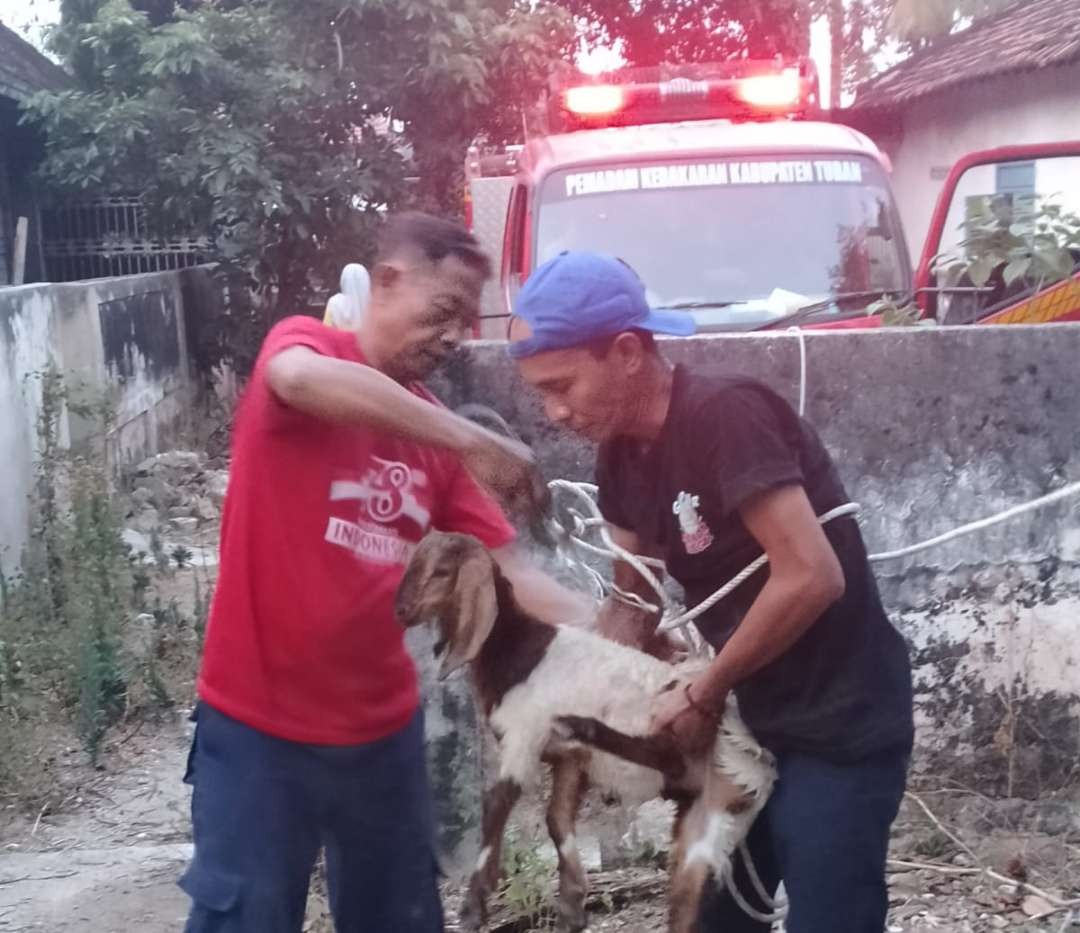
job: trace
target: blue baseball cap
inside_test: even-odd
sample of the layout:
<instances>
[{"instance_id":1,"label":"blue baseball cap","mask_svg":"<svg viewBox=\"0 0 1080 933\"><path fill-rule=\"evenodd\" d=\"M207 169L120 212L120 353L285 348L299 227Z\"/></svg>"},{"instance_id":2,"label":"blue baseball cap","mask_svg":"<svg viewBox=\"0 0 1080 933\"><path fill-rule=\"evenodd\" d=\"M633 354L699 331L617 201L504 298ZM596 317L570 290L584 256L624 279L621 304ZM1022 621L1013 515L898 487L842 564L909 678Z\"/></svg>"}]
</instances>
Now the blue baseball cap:
<instances>
[{"instance_id":1,"label":"blue baseball cap","mask_svg":"<svg viewBox=\"0 0 1080 933\"><path fill-rule=\"evenodd\" d=\"M559 254L536 269L517 296L513 314L529 325L531 336L509 344L509 352L514 359L522 359L538 353L575 347L596 339L635 329L661 334L688 336L695 332L695 321L687 312L652 309L648 304L643 283L629 266L617 258L592 252L568 251Z\"/></svg>"}]
</instances>

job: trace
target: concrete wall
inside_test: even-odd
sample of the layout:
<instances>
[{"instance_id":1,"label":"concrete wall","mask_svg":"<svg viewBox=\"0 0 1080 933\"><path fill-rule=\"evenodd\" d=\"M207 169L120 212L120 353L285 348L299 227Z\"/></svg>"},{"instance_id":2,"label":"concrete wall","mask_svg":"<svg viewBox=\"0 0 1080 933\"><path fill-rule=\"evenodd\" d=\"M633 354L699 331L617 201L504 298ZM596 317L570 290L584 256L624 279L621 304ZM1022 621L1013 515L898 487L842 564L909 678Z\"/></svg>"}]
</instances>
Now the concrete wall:
<instances>
[{"instance_id":1,"label":"concrete wall","mask_svg":"<svg viewBox=\"0 0 1080 933\"><path fill-rule=\"evenodd\" d=\"M1021 74L1003 76L952 89L918 100L902 109L892 130L871 132L877 142L888 153L894 164L893 185L913 258L920 256L933 208L949 167L967 152L1008 145L1080 139L1080 63Z\"/></svg>"},{"instance_id":2,"label":"concrete wall","mask_svg":"<svg viewBox=\"0 0 1080 933\"><path fill-rule=\"evenodd\" d=\"M808 415L835 457L851 498L862 505L860 522L872 553L920 541L1042 494L1080 476L1080 325L905 329L808 335ZM1075 499L905 560L876 565L879 579L890 613L911 644L918 681L920 768L959 775L967 786L1017 794L1047 793L1075 781L1080 742L1080 499ZM474 400L495 407L534 446L548 478L590 479L595 454L587 445L552 428L544 420L534 395L520 385L502 345L478 342L434 388L451 406ZM798 383L798 343L791 335L711 335L663 343L665 355L698 371L755 374L794 402Z\"/></svg>"},{"instance_id":3,"label":"concrete wall","mask_svg":"<svg viewBox=\"0 0 1080 933\"><path fill-rule=\"evenodd\" d=\"M179 274L169 272L110 279L0 289L0 449L5 457L4 480L0 495L0 564L7 573L17 565L29 528L29 502L37 453L36 425L41 406L40 374L52 361L63 371L68 389L81 400L96 401L108 397L115 411L115 425L106 441L110 463L115 472L169 446L185 426L191 406L193 381L190 375ZM61 441L78 446L95 442L93 424L67 412L60 423Z\"/></svg>"}]
</instances>

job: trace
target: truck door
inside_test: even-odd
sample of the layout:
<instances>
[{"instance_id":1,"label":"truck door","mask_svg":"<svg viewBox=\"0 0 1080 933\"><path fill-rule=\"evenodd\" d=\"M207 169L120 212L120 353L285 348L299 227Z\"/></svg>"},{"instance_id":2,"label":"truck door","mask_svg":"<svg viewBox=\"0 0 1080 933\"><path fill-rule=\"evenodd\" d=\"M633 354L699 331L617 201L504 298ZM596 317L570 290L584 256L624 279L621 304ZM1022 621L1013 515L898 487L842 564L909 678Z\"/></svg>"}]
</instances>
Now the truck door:
<instances>
[{"instance_id":1,"label":"truck door","mask_svg":"<svg viewBox=\"0 0 1080 933\"><path fill-rule=\"evenodd\" d=\"M528 252L530 239L528 229L528 202L529 188L524 182L515 185L510 199L504 239L502 280L506 314L508 315L512 309L518 293L524 282L529 270Z\"/></svg>"},{"instance_id":2,"label":"truck door","mask_svg":"<svg viewBox=\"0 0 1080 933\"><path fill-rule=\"evenodd\" d=\"M936 205L917 275L919 303L926 315L946 324L983 323L1031 323L1080 319L1080 141L1007 147L968 154L953 166Z\"/></svg>"}]
</instances>

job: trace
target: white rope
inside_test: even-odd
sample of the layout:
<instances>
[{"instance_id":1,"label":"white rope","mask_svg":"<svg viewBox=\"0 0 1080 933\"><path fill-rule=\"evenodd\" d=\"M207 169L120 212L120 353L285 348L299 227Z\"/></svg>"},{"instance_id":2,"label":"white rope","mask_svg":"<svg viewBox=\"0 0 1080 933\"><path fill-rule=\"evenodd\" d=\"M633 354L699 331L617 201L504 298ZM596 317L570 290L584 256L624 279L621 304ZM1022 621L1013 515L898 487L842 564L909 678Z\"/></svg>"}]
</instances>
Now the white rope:
<instances>
[{"instance_id":1,"label":"white rope","mask_svg":"<svg viewBox=\"0 0 1080 933\"><path fill-rule=\"evenodd\" d=\"M786 897L775 897L767 892L757 871L745 840L740 841L738 851L743 860L744 866L755 890L762 903L773 910L786 912L788 901Z\"/></svg>"},{"instance_id":2,"label":"white rope","mask_svg":"<svg viewBox=\"0 0 1080 933\"><path fill-rule=\"evenodd\" d=\"M606 548L598 548L583 541L573 532L569 532L556 522L557 537L562 539L558 549L565 557L564 542L570 542L593 553L616 558L625 562L641 575L655 592L660 596L662 606L666 606L668 601L659 581L648 566L663 567L663 562L633 554L615 543L593 497L598 491L594 484L572 482L564 480L553 480L548 485L553 491L567 490L576 494L590 512L590 518L599 519L599 524L585 524L588 520L571 508L570 514L575 517L575 526L580 519L582 527L596 527ZM654 606L635 597L635 601L640 607L650 612L660 611L660 606ZM619 592L623 599L629 599L630 594ZM573 558L569 558L575 565L584 566Z\"/></svg>"},{"instance_id":3,"label":"white rope","mask_svg":"<svg viewBox=\"0 0 1080 933\"><path fill-rule=\"evenodd\" d=\"M685 627L711 608L769 562L767 555L763 554L694 608L687 611L668 597L659 581L648 567L662 568L664 562L630 553L614 543L592 496L598 488L592 484L555 480L549 485L556 490L569 490L575 493L591 514L587 517L576 510L570 510L575 519L575 528L569 531L556 521L552 522L560 540L559 551L564 560L588 573L592 581L602 580L597 572L573 556L565 545L570 544L597 555L624 561L636 570L646 581L659 598L660 606L648 603L637 595L620 590L616 590L617 597L648 612L664 611L657 630L664 631ZM1052 492L985 518L958 527L948 532L907 547L868 555L874 563L902 558L988 528L1016 517L1080 494L1080 482L1074 482ZM854 515L860 509L857 503L846 503L818 517L819 522L824 524L837 518ZM598 531L605 546L599 547L581 539L580 534L590 528Z\"/></svg>"},{"instance_id":4,"label":"white rope","mask_svg":"<svg viewBox=\"0 0 1080 933\"><path fill-rule=\"evenodd\" d=\"M807 350L805 334L796 324L788 328L788 332L793 334L797 337L799 345L800 363L798 410L799 417L805 417L807 382Z\"/></svg>"},{"instance_id":5,"label":"white rope","mask_svg":"<svg viewBox=\"0 0 1080 933\"><path fill-rule=\"evenodd\" d=\"M726 889L741 910L753 919L763 923L772 924L785 918L787 914L786 905L766 913L758 910L747 902L735 884L733 864L729 863L724 872L723 881ZM767 897L763 899L767 904L773 900ZM749 858L746 864L750 864Z\"/></svg>"},{"instance_id":6,"label":"white rope","mask_svg":"<svg viewBox=\"0 0 1080 933\"><path fill-rule=\"evenodd\" d=\"M973 533L1073 496L1080 493L1080 482L1074 482L1037 498L1005 510L992 516L963 525L951 531L904 548L868 555L871 561L878 562L906 557L926 549L938 546L965 535Z\"/></svg>"},{"instance_id":7,"label":"white rope","mask_svg":"<svg viewBox=\"0 0 1080 933\"><path fill-rule=\"evenodd\" d=\"M670 618L663 618L658 627L658 631L665 631L686 626L711 608L764 566L768 561L767 554L762 554L711 595L692 609ZM823 525L834 519L855 514L859 508L858 504L848 503L833 509L818 517L818 521Z\"/></svg>"}]
</instances>

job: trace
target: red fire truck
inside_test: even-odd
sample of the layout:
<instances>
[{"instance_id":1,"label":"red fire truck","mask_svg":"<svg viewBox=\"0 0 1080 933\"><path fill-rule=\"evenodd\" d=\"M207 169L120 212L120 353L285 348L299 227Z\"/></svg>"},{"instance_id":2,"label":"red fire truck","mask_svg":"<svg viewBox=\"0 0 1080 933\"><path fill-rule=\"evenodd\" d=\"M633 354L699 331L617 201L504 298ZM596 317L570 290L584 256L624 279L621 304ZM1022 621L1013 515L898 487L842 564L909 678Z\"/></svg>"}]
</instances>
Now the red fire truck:
<instances>
[{"instance_id":1,"label":"red fire truck","mask_svg":"<svg viewBox=\"0 0 1080 933\"><path fill-rule=\"evenodd\" d=\"M817 76L811 61L785 63L745 61L726 64L632 69L598 80L575 75L551 81L543 111L547 126L516 151L489 153L471 150L467 166L474 229L489 248L500 233L501 268L497 293L487 295L482 336L503 336L507 310L531 269L564 249L594 249L617 255L639 272L654 306L687 310L701 329L752 329L798 316L822 321L864 312L869 302L887 295L901 301L912 293L911 265L889 183L887 158L862 133L819 119ZM507 203L498 235L491 218L501 212L486 205L501 196Z\"/></svg>"},{"instance_id":2,"label":"red fire truck","mask_svg":"<svg viewBox=\"0 0 1080 933\"><path fill-rule=\"evenodd\" d=\"M552 79L542 110L542 128L522 145L499 151L471 148L467 161L467 214L478 237L501 262L499 280L488 289L479 336L502 339L513 298L533 268L565 249L594 249L619 256L639 272L654 307L684 309L696 319L699 331L764 329L795 324L810 327L874 327L882 318L866 313L879 301L904 306L920 294L922 314L935 315L940 305L931 259L943 244L940 237L920 267L918 292L890 184L888 159L864 134L821 118L816 71L809 60L633 68L597 79L576 74ZM967 283L954 284L947 292L955 298L985 292Z\"/></svg>"}]
</instances>

